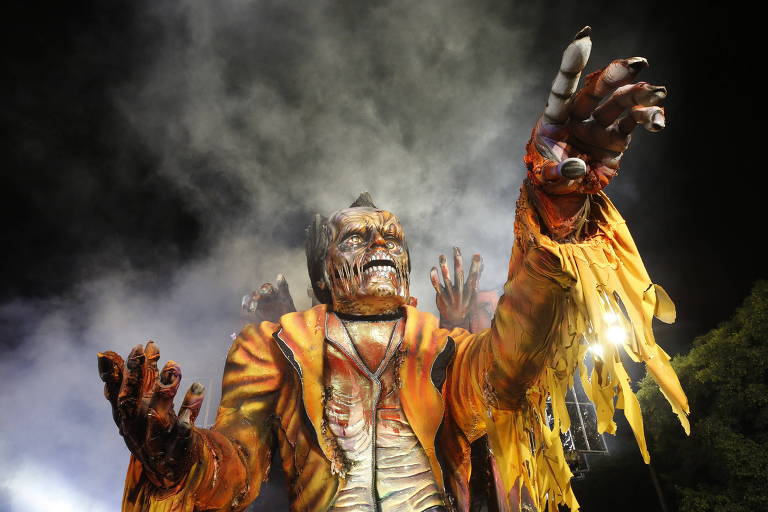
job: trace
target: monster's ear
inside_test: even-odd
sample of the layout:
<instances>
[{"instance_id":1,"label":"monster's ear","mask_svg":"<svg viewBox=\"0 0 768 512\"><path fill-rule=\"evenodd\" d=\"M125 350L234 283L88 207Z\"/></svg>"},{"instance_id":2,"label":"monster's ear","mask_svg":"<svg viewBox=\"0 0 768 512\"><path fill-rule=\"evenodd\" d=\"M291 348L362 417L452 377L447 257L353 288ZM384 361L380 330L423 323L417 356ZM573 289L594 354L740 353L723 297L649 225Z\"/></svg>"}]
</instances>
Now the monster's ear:
<instances>
[{"instance_id":1,"label":"monster's ear","mask_svg":"<svg viewBox=\"0 0 768 512\"><path fill-rule=\"evenodd\" d=\"M330 289L325 270L325 259L329 242L328 228L327 219L316 213L314 220L306 229L306 255L308 272L313 291L317 299L320 303L331 304L332 300L331 296Z\"/></svg>"},{"instance_id":2,"label":"monster's ear","mask_svg":"<svg viewBox=\"0 0 768 512\"><path fill-rule=\"evenodd\" d=\"M358 197L350 206L350 208L357 207L364 207L377 208L377 206L375 205L369 192L366 191L361 193Z\"/></svg>"}]
</instances>

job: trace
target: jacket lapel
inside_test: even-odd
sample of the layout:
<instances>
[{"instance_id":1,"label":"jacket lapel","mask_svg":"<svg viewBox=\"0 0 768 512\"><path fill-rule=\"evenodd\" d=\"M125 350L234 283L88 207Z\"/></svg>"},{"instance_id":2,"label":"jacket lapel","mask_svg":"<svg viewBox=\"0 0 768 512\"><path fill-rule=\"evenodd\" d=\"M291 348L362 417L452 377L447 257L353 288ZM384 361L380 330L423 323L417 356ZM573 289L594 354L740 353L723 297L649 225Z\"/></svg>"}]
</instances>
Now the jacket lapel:
<instances>
[{"instance_id":1,"label":"jacket lapel","mask_svg":"<svg viewBox=\"0 0 768 512\"><path fill-rule=\"evenodd\" d=\"M325 348L325 329L326 305L319 305L305 311L290 313L280 317L280 330L273 335L279 347L296 371L300 380L303 405L309 421L314 429L315 436L322 451L326 458L333 463L333 455L334 451L323 432L323 406L324 402L323 383L323 372Z\"/></svg>"}]
</instances>

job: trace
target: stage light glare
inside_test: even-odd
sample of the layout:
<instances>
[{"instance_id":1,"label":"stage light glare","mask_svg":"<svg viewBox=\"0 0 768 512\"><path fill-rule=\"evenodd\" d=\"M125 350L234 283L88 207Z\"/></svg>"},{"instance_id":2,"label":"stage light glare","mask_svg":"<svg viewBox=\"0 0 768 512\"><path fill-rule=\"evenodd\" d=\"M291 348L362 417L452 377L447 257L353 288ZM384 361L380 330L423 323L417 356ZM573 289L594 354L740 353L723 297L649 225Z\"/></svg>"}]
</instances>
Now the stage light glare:
<instances>
[{"instance_id":1,"label":"stage light glare","mask_svg":"<svg viewBox=\"0 0 768 512\"><path fill-rule=\"evenodd\" d=\"M607 329L605 335L607 340L616 345L620 345L624 343L627 338L627 334L624 328L618 325L614 325Z\"/></svg>"}]
</instances>

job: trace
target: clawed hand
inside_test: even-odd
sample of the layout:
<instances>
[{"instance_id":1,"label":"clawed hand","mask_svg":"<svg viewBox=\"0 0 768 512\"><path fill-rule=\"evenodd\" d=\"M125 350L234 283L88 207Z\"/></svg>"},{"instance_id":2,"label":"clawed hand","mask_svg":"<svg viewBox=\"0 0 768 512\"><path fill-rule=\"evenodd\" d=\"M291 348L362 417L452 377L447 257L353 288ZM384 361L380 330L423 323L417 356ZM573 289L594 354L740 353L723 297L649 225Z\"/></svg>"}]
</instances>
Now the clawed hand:
<instances>
[{"instance_id":1,"label":"clawed hand","mask_svg":"<svg viewBox=\"0 0 768 512\"><path fill-rule=\"evenodd\" d=\"M453 247L454 259L454 280L451 279L445 255L440 254L439 259L439 264L444 284L440 284L437 267L432 268L430 274L431 281L436 293L436 299L441 321L441 326L447 328L460 327L469 329L469 313L477 298L478 285L483 266L481 257L478 253L473 256L469 274L465 282L462 256L459 247Z\"/></svg>"},{"instance_id":2,"label":"clawed hand","mask_svg":"<svg viewBox=\"0 0 768 512\"><path fill-rule=\"evenodd\" d=\"M178 415L174 412L173 402L181 380L181 368L173 361L168 361L158 375L157 362L161 353L153 341L149 341L145 347L138 345L133 349L125 363L120 355L111 351L98 354L99 374L105 383L105 396L112 406L113 417L128 448L140 461L155 484L161 487L168 487L182 479L194 462L193 437L193 427L204 397L204 386L194 382L186 394Z\"/></svg>"},{"instance_id":3,"label":"clawed hand","mask_svg":"<svg viewBox=\"0 0 768 512\"><path fill-rule=\"evenodd\" d=\"M648 66L648 61L640 56L615 60L607 66L587 76L583 89L575 92L581 73L585 67L591 50L590 27L585 27L576 36L564 52L559 71L552 85L546 109L534 128L527 150L526 160L530 177L548 193L560 195L574 192L586 194L598 192L616 175L620 160L630 141L632 132L639 123L652 133L665 128L665 111L658 105L667 95L666 88L641 82L632 83L640 71Z\"/></svg>"}]
</instances>

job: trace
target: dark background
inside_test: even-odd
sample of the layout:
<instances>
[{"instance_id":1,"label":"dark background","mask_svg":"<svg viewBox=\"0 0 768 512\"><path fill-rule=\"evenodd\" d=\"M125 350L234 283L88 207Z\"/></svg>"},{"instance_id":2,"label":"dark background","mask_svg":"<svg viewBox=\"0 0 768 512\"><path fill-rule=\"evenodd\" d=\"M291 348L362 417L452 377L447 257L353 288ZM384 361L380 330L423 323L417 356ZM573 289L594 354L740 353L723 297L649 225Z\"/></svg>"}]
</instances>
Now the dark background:
<instances>
[{"instance_id":1,"label":"dark background","mask_svg":"<svg viewBox=\"0 0 768 512\"><path fill-rule=\"evenodd\" d=\"M117 243L132 266L156 271L175 266L204 250L204 212L194 211L177 187L158 171L158 158L114 105L114 91L140 77L163 39L165 27L149 24L134 2L27 3L8 10L3 34L2 139L5 149L2 241L5 245L1 299L47 297L65 292L92 267L101 268L105 248ZM483 8L496 10L502 23L543 26L533 34L533 46L546 50L562 47L563 36L588 21L602 35L595 46L609 44L611 34L636 33L654 69L664 69L663 83L671 90L667 105L670 129L654 143L652 162L633 183L638 200L622 207L654 278L666 287L678 304L681 322L675 330L683 340L698 334L729 314L759 274L761 255L754 245L761 239L755 213L761 199L760 150L761 102L754 101L760 67L748 12L732 13L728 2L699 3L672 7L663 2L647 2L640 5L594 2L554 3L546 12L521 2L478 2ZM539 54L521 66L541 67ZM548 51L547 60L556 62L558 52Z\"/></svg>"},{"instance_id":2,"label":"dark background","mask_svg":"<svg viewBox=\"0 0 768 512\"><path fill-rule=\"evenodd\" d=\"M312 174L312 161L324 148L310 147L305 154L282 156L286 165L270 167L268 156L257 178L268 184L274 207L253 207L236 176L223 171L216 156L198 153L179 157L181 164L194 168L189 184L167 169L167 155L127 110L146 116L155 106L153 98L167 95L157 114L173 113L174 89L155 97L138 94L152 84L158 62L196 43L186 12L194 9L161 2L152 7L133 1L27 3L4 8L0 126L4 156L2 164L2 287L0 291L0 355L6 368L21 368L31 356L22 346L38 334L38 323L60 306L76 328L86 328L88 315L80 312L90 281L124 275L128 283L151 295L175 279L181 269L215 256L222 226L247 225L242 231L299 252L305 226L318 203L292 191L290 184ZM659 136L637 135L639 148L629 152L621 175L608 191L628 221L652 277L665 287L677 304L679 322L656 330L661 344L672 354L688 348L693 339L729 316L758 277L764 277L762 242L764 83L757 39L760 28L753 15L726 2L670 4L666 2L521 2L479 1L454 13L455 2L434 9L427 19L467 15L468 10L497 21L499 31L524 29L524 49L512 64L472 38L486 60L478 64L478 74L498 66L511 82L518 80L541 93L508 106L505 116L526 134L543 104L563 46L586 23L593 27L594 51L588 71L633 51L650 59L649 81L668 86L668 129ZM225 89L236 91L252 82L267 84L285 104L300 112L310 97L292 70L306 57L302 34L314 31L298 5L254 1L258 25L216 41L218 54L234 58ZM337 22L352 48L374 40L385 49L387 32L376 32L378 10L386 8L390 2L330 2L323 17ZM626 479L626 486L584 491L586 511L619 505L624 510L654 509L654 502L646 500L649 482ZM397 120L403 128L405 150L419 151L419 128L441 118L412 120L396 100L379 104L379 117ZM428 200L460 217L468 214L458 207L468 173L450 173L449 194L430 193ZM397 59L387 55L369 74L372 83L398 79ZM1 432L17 455L26 451L9 432L26 426L4 419ZM508 152L517 163L525 141L517 133ZM359 191L357 181L340 195L352 199ZM502 186L512 202L519 181ZM633 449L620 435L614 450ZM265 155L274 149L256 139L254 143ZM648 478L638 456L637 478ZM88 381L98 394L95 366ZM402 105L416 104L418 97L401 97ZM390 15L410 16L407 7ZM426 247L455 243L443 239ZM426 295L421 302L429 309L432 300ZM67 463L78 464L75 450ZM44 394L29 399L45 402ZM0 507L4 504L0 479Z\"/></svg>"}]
</instances>

